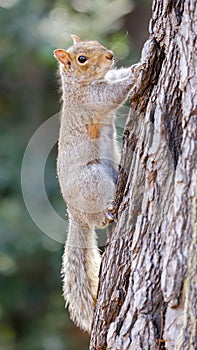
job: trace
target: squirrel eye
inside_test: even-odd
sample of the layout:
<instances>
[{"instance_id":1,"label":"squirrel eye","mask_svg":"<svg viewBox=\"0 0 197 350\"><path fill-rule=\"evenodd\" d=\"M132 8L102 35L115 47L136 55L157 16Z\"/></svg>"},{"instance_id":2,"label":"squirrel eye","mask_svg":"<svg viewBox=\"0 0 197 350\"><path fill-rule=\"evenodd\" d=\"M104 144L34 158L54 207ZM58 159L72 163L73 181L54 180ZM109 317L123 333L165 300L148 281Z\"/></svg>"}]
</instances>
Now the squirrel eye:
<instances>
[{"instance_id":1,"label":"squirrel eye","mask_svg":"<svg viewBox=\"0 0 197 350\"><path fill-rule=\"evenodd\" d=\"M83 64L84 63L86 62L87 58L86 56L80 55L78 58L79 63Z\"/></svg>"}]
</instances>

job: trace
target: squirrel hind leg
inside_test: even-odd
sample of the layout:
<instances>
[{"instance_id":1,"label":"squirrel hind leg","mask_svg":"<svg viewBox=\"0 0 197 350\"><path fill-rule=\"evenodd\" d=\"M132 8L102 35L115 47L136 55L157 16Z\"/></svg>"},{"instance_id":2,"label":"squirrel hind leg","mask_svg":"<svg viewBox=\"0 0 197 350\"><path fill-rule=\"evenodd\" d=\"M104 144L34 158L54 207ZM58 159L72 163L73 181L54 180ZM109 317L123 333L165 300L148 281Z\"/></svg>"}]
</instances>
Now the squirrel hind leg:
<instances>
[{"instance_id":1,"label":"squirrel hind leg","mask_svg":"<svg viewBox=\"0 0 197 350\"><path fill-rule=\"evenodd\" d=\"M107 214L110 209L108 209L108 204L106 208L106 209L103 210L99 212L98 213L95 209L95 212L92 208L92 212L82 211L83 210L79 211L77 210L72 208L72 213L76 216L80 217L81 223L81 225L85 226L83 225L85 224L81 222L86 222L90 227L101 228L105 228L110 223L111 219L109 221L109 218ZM113 202L112 200L108 203L112 203ZM110 207L111 209L111 206Z\"/></svg>"}]
</instances>

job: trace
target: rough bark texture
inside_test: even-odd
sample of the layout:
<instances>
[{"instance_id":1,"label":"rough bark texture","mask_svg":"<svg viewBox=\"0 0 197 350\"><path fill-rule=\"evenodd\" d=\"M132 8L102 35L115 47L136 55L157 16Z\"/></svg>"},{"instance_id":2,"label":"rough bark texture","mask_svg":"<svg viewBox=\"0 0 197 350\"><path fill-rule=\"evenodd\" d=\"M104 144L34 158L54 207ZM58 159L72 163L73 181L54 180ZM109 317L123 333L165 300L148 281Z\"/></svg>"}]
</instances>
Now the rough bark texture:
<instances>
[{"instance_id":1,"label":"rough bark texture","mask_svg":"<svg viewBox=\"0 0 197 350\"><path fill-rule=\"evenodd\" d=\"M122 158L116 196L116 206L118 217L117 225L112 228L101 266L98 301L95 311L90 346L91 350L111 349L154 350L160 349L177 350L197 349L197 328L196 324L197 312L197 213L196 205L197 193L197 99L196 95L197 79L195 70L197 66L196 53L196 28L197 0L154 0L153 11L150 27L150 38L145 45L141 59L147 62L147 68L141 78L141 84L131 102L131 108L124 135Z\"/></svg>"}]
</instances>

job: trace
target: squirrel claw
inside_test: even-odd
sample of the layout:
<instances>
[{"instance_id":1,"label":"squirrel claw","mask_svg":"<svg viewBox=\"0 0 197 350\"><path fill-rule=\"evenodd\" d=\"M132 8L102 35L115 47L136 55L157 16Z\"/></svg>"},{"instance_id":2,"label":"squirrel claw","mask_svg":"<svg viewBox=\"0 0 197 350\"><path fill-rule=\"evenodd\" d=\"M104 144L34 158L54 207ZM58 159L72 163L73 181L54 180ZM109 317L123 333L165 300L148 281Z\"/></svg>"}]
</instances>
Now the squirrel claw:
<instances>
[{"instance_id":1,"label":"squirrel claw","mask_svg":"<svg viewBox=\"0 0 197 350\"><path fill-rule=\"evenodd\" d=\"M114 202L112 200L108 205L106 211L106 216L110 224L111 223L118 220L117 219L115 212Z\"/></svg>"},{"instance_id":2,"label":"squirrel claw","mask_svg":"<svg viewBox=\"0 0 197 350\"><path fill-rule=\"evenodd\" d=\"M145 63L141 62L140 62L138 63L137 63L131 66L131 70L132 74L136 75L140 73L140 71L142 71L145 67L146 66Z\"/></svg>"},{"instance_id":3,"label":"squirrel claw","mask_svg":"<svg viewBox=\"0 0 197 350\"><path fill-rule=\"evenodd\" d=\"M116 216L112 213L108 212L107 211L106 216L108 220L110 224L111 223L115 221L117 221L116 218Z\"/></svg>"}]
</instances>

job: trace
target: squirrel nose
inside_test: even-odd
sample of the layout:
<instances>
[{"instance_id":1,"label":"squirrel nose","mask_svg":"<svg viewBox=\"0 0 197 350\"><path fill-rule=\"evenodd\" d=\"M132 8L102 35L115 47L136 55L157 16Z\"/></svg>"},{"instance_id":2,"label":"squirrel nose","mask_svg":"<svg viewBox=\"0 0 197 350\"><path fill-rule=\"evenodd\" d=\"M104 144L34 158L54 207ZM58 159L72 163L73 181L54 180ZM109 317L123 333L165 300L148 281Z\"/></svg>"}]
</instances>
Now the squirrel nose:
<instances>
[{"instance_id":1,"label":"squirrel nose","mask_svg":"<svg viewBox=\"0 0 197 350\"><path fill-rule=\"evenodd\" d=\"M107 59L112 60L114 56L112 51L108 51L105 55L105 56Z\"/></svg>"}]
</instances>

